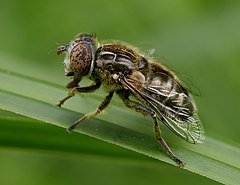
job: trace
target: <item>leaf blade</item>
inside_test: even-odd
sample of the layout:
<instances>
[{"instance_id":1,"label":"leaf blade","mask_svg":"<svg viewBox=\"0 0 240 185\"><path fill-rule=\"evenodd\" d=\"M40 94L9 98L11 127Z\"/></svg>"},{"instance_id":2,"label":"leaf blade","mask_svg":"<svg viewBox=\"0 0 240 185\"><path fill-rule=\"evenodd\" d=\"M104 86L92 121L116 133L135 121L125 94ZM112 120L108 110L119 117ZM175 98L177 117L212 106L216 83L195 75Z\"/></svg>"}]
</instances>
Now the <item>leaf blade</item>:
<instances>
[{"instance_id":1,"label":"leaf blade","mask_svg":"<svg viewBox=\"0 0 240 185\"><path fill-rule=\"evenodd\" d=\"M108 142L119 145L132 150L169 163L174 164L162 151L160 147L154 140L153 137L128 129L112 124L108 122L93 118L93 119L84 121L86 122L76 129L77 133L78 132L89 135ZM74 112L69 110L60 109L49 104L30 99L6 92L0 90L0 99L5 100L1 102L1 108L5 110L10 111L26 116L62 127L68 126L69 122L73 121L79 117L79 113ZM183 160L187 163L186 169L190 171L194 172L223 183L230 183L237 184L239 181L239 169L211 158L207 158L202 155L184 148L180 148L172 147L175 153ZM212 173L206 172L206 166L210 169L214 169ZM26 105L26 101L28 106L23 106L19 107L19 105ZM220 145L222 143L217 143Z\"/></svg>"},{"instance_id":2,"label":"leaf blade","mask_svg":"<svg viewBox=\"0 0 240 185\"><path fill-rule=\"evenodd\" d=\"M62 127L66 128L86 112L93 110L97 106L99 97L95 95L91 98L84 98L81 96L66 104L67 109L59 108L54 105L57 99L65 95L66 91L58 86L51 85L51 83L47 83L20 75L2 70L0 73L0 96L1 102L0 109L6 110L12 112ZM144 119L140 116L121 107L116 105L111 105L110 113L97 117L101 119L94 118L87 120L76 129L76 131L129 149L168 163L175 165L173 161L169 159L160 146L154 139L150 124L144 124L146 121L151 122L148 118ZM170 145L176 155L187 163L186 169L190 171L201 175L222 183L229 184L240 184L239 175L240 173L238 157L240 153L240 149L216 140L207 136L206 144L200 145L190 145L178 140L170 140ZM220 155L216 150L221 148L224 155ZM116 117L119 114L124 116ZM226 158L223 156L231 156ZM210 169L206 171L206 167ZM73 111L78 110L79 112Z\"/></svg>"}]
</instances>

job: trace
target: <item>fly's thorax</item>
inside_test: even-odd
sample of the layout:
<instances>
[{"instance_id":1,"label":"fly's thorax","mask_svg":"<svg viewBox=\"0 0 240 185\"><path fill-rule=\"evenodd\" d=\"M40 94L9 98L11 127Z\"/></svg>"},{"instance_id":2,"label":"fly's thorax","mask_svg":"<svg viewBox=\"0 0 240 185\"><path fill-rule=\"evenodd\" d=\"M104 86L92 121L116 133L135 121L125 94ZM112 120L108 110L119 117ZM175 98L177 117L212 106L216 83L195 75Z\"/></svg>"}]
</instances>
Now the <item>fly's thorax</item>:
<instances>
[{"instance_id":1,"label":"fly's thorax","mask_svg":"<svg viewBox=\"0 0 240 185\"><path fill-rule=\"evenodd\" d=\"M93 70L94 77L98 78L98 76L105 86L112 89L119 89L119 76L123 75L124 76L129 76L135 83L139 84L145 83L145 74L148 73L148 60L135 51L134 49L122 44L118 43L106 43L99 47L96 52L95 63L94 72Z\"/></svg>"},{"instance_id":2,"label":"fly's thorax","mask_svg":"<svg viewBox=\"0 0 240 185\"><path fill-rule=\"evenodd\" d=\"M113 74L116 73L120 73L127 74L131 72L135 67L133 60L134 59L126 54L122 53L121 54L117 51L113 50L113 48L110 48L109 50L109 46L106 46L104 45L98 49L96 53L95 67L100 69L105 70Z\"/></svg>"},{"instance_id":3,"label":"fly's thorax","mask_svg":"<svg viewBox=\"0 0 240 185\"><path fill-rule=\"evenodd\" d=\"M96 52L96 66L100 68L108 68L109 70L113 70L121 72L124 74L129 73L134 70L143 70L147 68L148 68L148 63L147 59L140 55L133 49L124 45L122 45L119 43L113 43L111 44L107 43L109 44L105 44L98 48Z\"/></svg>"},{"instance_id":4,"label":"fly's thorax","mask_svg":"<svg viewBox=\"0 0 240 185\"><path fill-rule=\"evenodd\" d=\"M131 61L132 63L136 63L138 60L138 56L139 58L138 51L137 53L136 48L134 48L131 46L125 43L124 44L120 42L115 42L117 43L112 42L114 43L106 43L101 46L98 50L101 52L106 52L113 53L118 57L114 59L116 60L115 61L121 60L119 61L124 61L125 59Z\"/></svg>"},{"instance_id":5,"label":"fly's thorax","mask_svg":"<svg viewBox=\"0 0 240 185\"><path fill-rule=\"evenodd\" d=\"M65 51L66 52L66 56L64 62L63 61L66 76L74 76L74 78L79 78L83 76L90 75L92 71L94 63L94 59L96 50L98 44L96 40L92 35L86 34L80 34L71 41L68 45L59 47L57 53L60 54L64 52Z\"/></svg>"}]
</instances>

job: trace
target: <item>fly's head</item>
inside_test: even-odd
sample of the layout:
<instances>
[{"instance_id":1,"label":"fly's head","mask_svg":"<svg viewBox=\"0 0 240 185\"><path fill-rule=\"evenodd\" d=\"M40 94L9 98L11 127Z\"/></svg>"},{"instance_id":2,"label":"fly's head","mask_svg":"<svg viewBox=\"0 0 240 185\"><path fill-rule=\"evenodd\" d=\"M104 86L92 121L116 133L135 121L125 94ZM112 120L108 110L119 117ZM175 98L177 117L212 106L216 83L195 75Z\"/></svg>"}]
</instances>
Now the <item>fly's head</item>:
<instances>
[{"instance_id":1,"label":"fly's head","mask_svg":"<svg viewBox=\"0 0 240 185\"><path fill-rule=\"evenodd\" d=\"M87 34L81 34L77 36L67 45L58 47L57 52L58 56L59 55L65 52L66 56L63 63L65 71L65 75L68 76L74 76L75 79L80 79L84 76L89 75L91 75L94 63L95 52L98 44L96 39L94 36Z\"/></svg>"}]
</instances>

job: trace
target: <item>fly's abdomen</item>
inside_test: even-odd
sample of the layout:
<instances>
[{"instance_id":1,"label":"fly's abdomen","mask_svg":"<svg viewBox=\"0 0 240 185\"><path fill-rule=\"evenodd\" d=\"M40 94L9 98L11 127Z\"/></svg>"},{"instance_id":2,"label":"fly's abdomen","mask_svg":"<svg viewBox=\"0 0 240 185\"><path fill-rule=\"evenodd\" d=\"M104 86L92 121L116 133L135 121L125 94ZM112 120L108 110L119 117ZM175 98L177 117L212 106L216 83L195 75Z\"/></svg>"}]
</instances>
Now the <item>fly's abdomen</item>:
<instances>
[{"instance_id":1,"label":"fly's abdomen","mask_svg":"<svg viewBox=\"0 0 240 185\"><path fill-rule=\"evenodd\" d=\"M161 112L163 114L172 120L179 122L179 123L184 122L191 122L191 118L193 115L195 110L192 100L190 99L188 91L174 79L174 76L168 73L165 73L163 69L162 69L157 72L153 73L148 81L147 86L145 89L149 95L153 98L153 102L154 106L158 108Z\"/></svg>"}]
</instances>

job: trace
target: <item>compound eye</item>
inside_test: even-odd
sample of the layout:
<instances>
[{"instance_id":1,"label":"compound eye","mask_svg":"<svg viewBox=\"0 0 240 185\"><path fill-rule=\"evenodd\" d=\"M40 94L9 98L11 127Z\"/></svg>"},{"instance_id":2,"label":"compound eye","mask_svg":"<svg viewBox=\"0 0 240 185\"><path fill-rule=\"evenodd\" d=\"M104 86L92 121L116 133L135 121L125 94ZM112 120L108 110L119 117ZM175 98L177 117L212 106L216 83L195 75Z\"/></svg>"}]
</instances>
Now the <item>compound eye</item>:
<instances>
[{"instance_id":1,"label":"compound eye","mask_svg":"<svg viewBox=\"0 0 240 185\"><path fill-rule=\"evenodd\" d=\"M92 51L90 45L86 43L83 43L79 44L72 49L70 55L70 70L74 72L74 74L78 74L79 76L83 76L87 75L90 69L92 61Z\"/></svg>"}]
</instances>

